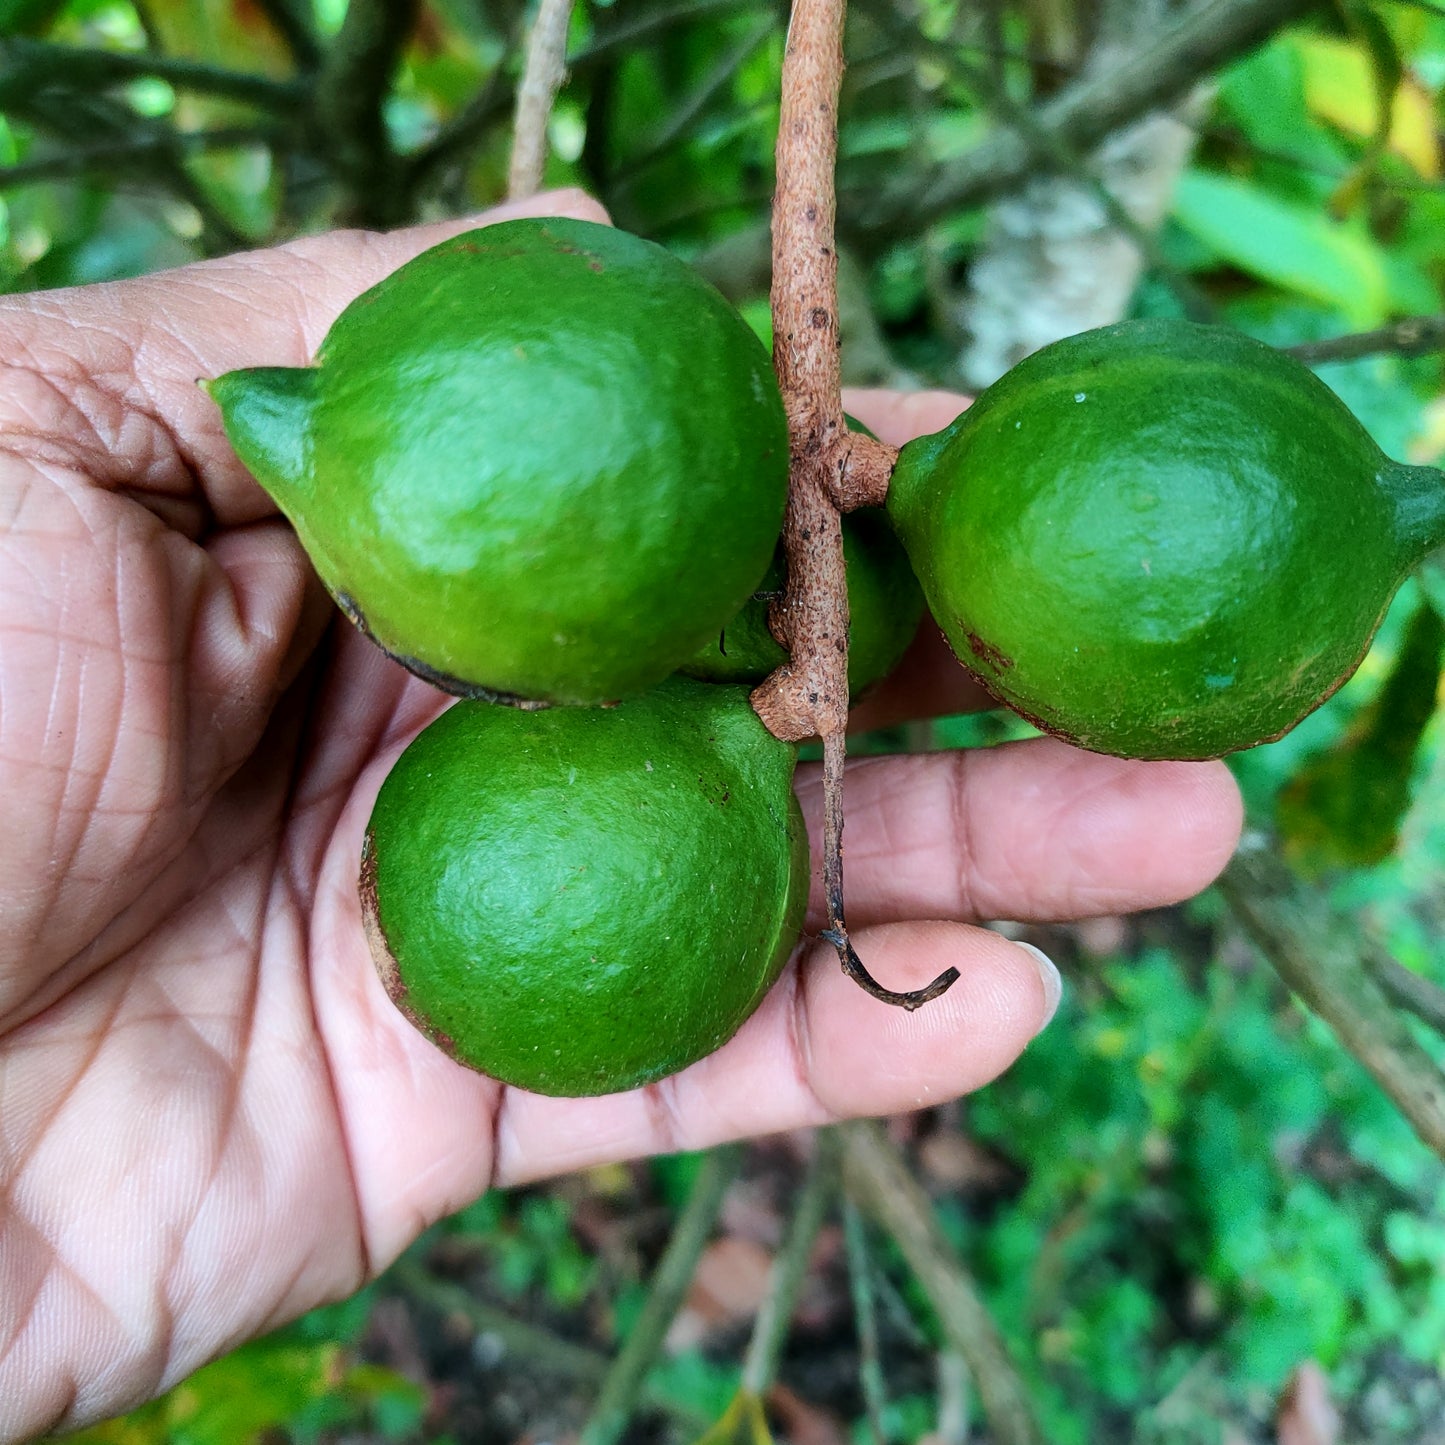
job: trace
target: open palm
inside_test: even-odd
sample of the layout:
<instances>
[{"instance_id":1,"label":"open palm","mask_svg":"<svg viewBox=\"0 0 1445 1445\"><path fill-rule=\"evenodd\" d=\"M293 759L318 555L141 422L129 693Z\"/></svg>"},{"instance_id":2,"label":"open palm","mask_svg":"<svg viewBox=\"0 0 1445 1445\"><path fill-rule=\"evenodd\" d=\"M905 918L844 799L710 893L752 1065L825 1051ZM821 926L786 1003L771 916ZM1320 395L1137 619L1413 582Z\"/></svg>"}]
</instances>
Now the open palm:
<instances>
[{"instance_id":1,"label":"open palm","mask_svg":"<svg viewBox=\"0 0 1445 1445\"><path fill-rule=\"evenodd\" d=\"M1238 831L1238 799L1218 765L1121 764L1041 741L982 754L865 761L849 773L850 920L869 966L893 987L914 987L954 963L963 977L944 999L910 1016L871 1001L840 975L827 945L803 951L757 1016L726 1049L675 1078L628 1095L579 1102L539 1099L468 1073L431 1048L391 1009L367 958L354 886L361 835L375 793L396 755L447 702L339 623L288 527L232 454L197 380L239 366L304 364L343 304L457 224L381 236L347 232L128 283L13 299L0 308L0 1328L0 1441L113 1414L160 1390L223 1349L361 1284L430 1223L488 1187L608 1159L938 1101L983 1083L1009 1064L1056 1001L1030 954L966 920L1090 915L1168 902L1202 887L1225 861ZM892 440L945 422L957 402L860 396L853 407ZM542 197L530 208L599 217L583 196ZM895 707L929 696L923 662L894 694ZM817 815L816 780L799 780L809 819Z\"/></svg>"}]
</instances>

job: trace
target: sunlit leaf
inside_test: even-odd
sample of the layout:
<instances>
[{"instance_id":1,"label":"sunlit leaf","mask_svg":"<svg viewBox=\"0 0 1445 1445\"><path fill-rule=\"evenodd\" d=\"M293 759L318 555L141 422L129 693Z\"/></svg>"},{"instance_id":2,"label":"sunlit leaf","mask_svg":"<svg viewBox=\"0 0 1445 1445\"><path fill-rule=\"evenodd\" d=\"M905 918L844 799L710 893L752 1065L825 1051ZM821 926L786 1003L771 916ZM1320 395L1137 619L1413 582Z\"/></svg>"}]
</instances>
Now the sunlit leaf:
<instances>
[{"instance_id":1,"label":"sunlit leaf","mask_svg":"<svg viewBox=\"0 0 1445 1445\"><path fill-rule=\"evenodd\" d=\"M1354 325L1378 325L1393 308L1397 286L1383 249L1360 227L1331 220L1315 210L1289 204L1247 182L1194 168L1182 176L1176 194L1174 216L1180 225L1237 268L1289 290L1338 306Z\"/></svg>"},{"instance_id":2,"label":"sunlit leaf","mask_svg":"<svg viewBox=\"0 0 1445 1445\"><path fill-rule=\"evenodd\" d=\"M275 75L285 75L291 68L291 56L285 42L266 17L265 7L245 0L150 0L146 7L147 17L167 51L213 62L222 62L236 69L256 70Z\"/></svg>"},{"instance_id":3,"label":"sunlit leaf","mask_svg":"<svg viewBox=\"0 0 1445 1445\"><path fill-rule=\"evenodd\" d=\"M1375 131L1377 120L1376 84L1372 78L1371 57L1358 45L1328 36L1302 36L1294 38L1303 68L1305 102L1312 114L1361 139L1368 139ZM1406 72L1395 89L1387 147L1423 177L1434 180L1440 176L1440 157L1432 97L1418 79Z\"/></svg>"},{"instance_id":4,"label":"sunlit leaf","mask_svg":"<svg viewBox=\"0 0 1445 1445\"><path fill-rule=\"evenodd\" d=\"M762 1402L756 1394L745 1389L739 1391L723 1415L695 1441L693 1445L773 1445Z\"/></svg>"}]
</instances>

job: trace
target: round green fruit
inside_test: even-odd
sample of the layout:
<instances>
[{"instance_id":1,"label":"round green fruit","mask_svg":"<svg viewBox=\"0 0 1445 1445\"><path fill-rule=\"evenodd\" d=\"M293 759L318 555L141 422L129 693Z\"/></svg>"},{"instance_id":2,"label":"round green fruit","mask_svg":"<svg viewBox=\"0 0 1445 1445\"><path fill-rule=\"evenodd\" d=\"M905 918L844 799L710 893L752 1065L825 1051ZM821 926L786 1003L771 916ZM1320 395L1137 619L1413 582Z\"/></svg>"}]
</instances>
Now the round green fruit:
<instances>
[{"instance_id":1,"label":"round green fruit","mask_svg":"<svg viewBox=\"0 0 1445 1445\"><path fill-rule=\"evenodd\" d=\"M882 512L870 509L844 515L842 525L850 619L848 672L850 693L856 697L893 670L915 634L924 609L924 599L906 555ZM787 660L787 653L774 637L768 624L769 602L781 593L786 575L786 562L780 546L757 592L719 634L682 666L681 671L701 680L758 684Z\"/></svg>"},{"instance_id":2,"label":"round green fruit","mask_svg":"<svg viewBox=\"0 0 1445 1445\"><path fill-rule=\"evenodd\" d=\"M1207 758L1279 737L1333 692L1357 667L1400 580L1445 537L1445 476L1388 460L1337 397L1300 363L1233 330L1149 319L1107 327L1056 343L1024 361L987 390L946 430L903 447L886 505L935 616L957 656L996 696L1042 728L1090 750L1142 758Z\"/></svg>"},{"instance_id":3,"label":"round green fruit","mask_svg":"<svg viewBox=\"0 0 1445 1445\"><path fill-rule=\"evenodd\" d=\"M749 707L746 690L675 678L614 708L527 711L467 701L450 709L413 741L384 783L371 817L363 855L361 893L373 955L392 998L415 1024L459 1061L504 1082L548 1095L583 1096L625 1090L677 1071L722 1045L752 1013L780 972L799 934L810 881L806 834L792 787L796 750L772 738Z\"/></svg>"},{"instance_id":4,"label":"round green fruit","mask_svg":"<svg viewBox=\"0 0 1445 1445\"><path fill-rule=\"evenodd\" d=\"M687 266L653 243L595 223L554 219L510 221L458 236L419 256L352 303L333 324L312 367L244 369L208 383L236 451L289 517L323 580L347 614L391 653L430 680L460 694L595 704L655 684L718 633L757 587L772 554L787 496L787 426L767 353L736 311Z\"/></svg>"}]
</instances>

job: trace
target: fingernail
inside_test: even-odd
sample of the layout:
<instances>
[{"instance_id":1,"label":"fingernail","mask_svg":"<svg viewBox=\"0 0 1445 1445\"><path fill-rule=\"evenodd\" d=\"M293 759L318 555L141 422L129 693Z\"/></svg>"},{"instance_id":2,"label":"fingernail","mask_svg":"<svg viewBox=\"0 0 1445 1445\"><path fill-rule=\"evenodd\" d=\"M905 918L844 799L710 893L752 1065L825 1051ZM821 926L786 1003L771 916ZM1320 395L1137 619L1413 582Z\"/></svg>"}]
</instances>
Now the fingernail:
<instances>
[{"instance_id":1,"label":"fingernail","mask_svg":"<svg viewBox=\"0 0 1445 1445\"><path fill-rule=\"evenodd\" d=\"M1015 940L1015 945L1028 953L1035 965L1044 991L1045 1001L1044 1017L1040 1025L1040 1031L1050 1022L1057 1012L1062 996L1062 980L1058 969L1049 957L1038 948L1028 943Z\"/></svg>"}]
</instances>

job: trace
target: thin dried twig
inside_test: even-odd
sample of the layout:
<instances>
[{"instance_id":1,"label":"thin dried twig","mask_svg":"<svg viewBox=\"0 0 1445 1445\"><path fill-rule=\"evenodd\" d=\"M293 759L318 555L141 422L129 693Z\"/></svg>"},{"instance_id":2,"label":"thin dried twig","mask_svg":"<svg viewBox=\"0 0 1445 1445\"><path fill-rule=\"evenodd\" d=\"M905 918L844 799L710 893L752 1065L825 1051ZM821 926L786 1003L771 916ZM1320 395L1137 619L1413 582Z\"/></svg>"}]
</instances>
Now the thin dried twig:
<instances>
[{"instance_id":1,"label":"thin dried twig","mask_svg":"<svg viewBox=\"0 0 1445 1445\"><path fill-rule=\"evenodd\" d=\"M540 190L548 149L548 129L555 98L566 76L566 48L573 0L542 0L528 38L522 79L517 91L508 187L509 199L524 199Z\"/></svg>"},{"instance_id":2,"label":"thin dried twig","mask_svg":"<svg viewBox=\"0 0 1445 1445\"><path fill-rule=\"evenodd\" d=\"M1445 989L1409 969L1371 940L1364 940L1363 959L1383 990L1397 1006L1403 1008L1438 1033L1445 1037Z\"/></svg>"},{"instance_id":3,"label":"thin dried twig","mask_svg":"<svg viewBox=\"0 0 1445 1445\"><path fill-rule=\"evenodd\" d=\"M1254 48L1277 29L1311 9L1313 0L1210 0L1185 10L1162 30L1159 37L1104 74L1077 79L1035 109L1038 130L1031 136L1000 128L958 160L939 167L881 196L872 207L859 200L858 221L874 226L905 220L914 229L979 202L1013 185L1039 165L1048 165L1044 135L1066 139L1076 151L1087 151L1107 135L1150 110L1174 104L1197 84L1200 77Z\"/></svg>"},{"instance_id":4,"label":"thin dried twig","mask_svg":"<svg viewBox=\"0 0 1445 1445\"><path fill-rule=\"evenodd\" d=\"M461 1317L476 1333L493 1336L513 1359L533 1369L596 1388L605 1380L611 1363L604 1353L563 1338L546 1329L518 1318L514 1311L489 1304L470 1289L435 1275L412 1256L403 1256L388 1272L383 1281L414 1301L439 1315ZM706 1416L670 1393L644 1391L643 1397L648 1405L668 1412L692 1430L706 1423Z\"/></svg>"},{"instance_id":5,"label":"thin dried twig","mask_svg":"<svg viewBox=\"0 0 1445 1445\"><path fill-rule=\"evenodd\" d=\"M1445 348L1445 315L1411 317L1377 329L1318 341L1303 343L1287 348L1289 354L1308 365L1357 359L1380 354L1392 354L1408 357L1420 356Z\"/></svg>"},{"instance_id":6,"label":"thin dried twig","mask_svg":"<svg viewBox=\"0 0 1445 1445\"><path fill-rule=\"evenodd\" d=\"M1342 927L1323 897L1300 886L1262 837L1247 838L1220 881L1221 892L1260 950L1287 985L1331 1028L1342 1045L1367 1069L1408 1120L1423 1142L1445 1160L1445 1078L1393 1007L1362 960L1355 929Z\"/></svg>"},{"instance_id":7,"label":"thin dried twig","mask_svg":"<svg viewBox=\"0 0 1445 1445\"><path fill-rule=\"evenodd\" d=\"M892 1235L918 1283L932 1305L947 1341L966 1361L997 1445L1046 1445L1046 1439L1015 1366L977 1288L945 1236L925 1191L885 1132L873 1122L856 1122L838 1126L844 1138L844 1185L863 1210Z\"/></svg>"},{"instance_id":8,"label":"thin dried twig","mask_svg":"<svg viewBox=\"0 0 1445 1445\"><path fill-rule=\"evenodd\" d=\"M877 1315L872 1283L872 1271L863 1222L853 1198L845 1196L843 1203L843 1221L849 1280L859 1346L859 1380L864 1399L867 1425L873 1445L886 1445L885 1413L887 1404L887 1389L881 1361Z\"/></svg>"},{"instance_id":9,"label":"thin dried twig","mask_svg":"<svg viewBox=\"0 0 1445 1445\"><path fill-rule=\"evenodd\" d=\"M779 1361L813 1246L838 1184L839 1144L834 1130L822 1129L815 1135L815 1153L794 1209L786 1237L771 1269L767 1291L757 1317L742 1368L740 1388L762 1398L776 1377Z\"/></svg>"},{"instance_id":10,"label":"thin dried twig","mask_svg":"<svg viewBox=\"0 0 1445 1445\"><path fill-rule=\"evenodd\" d=\"M700 1255L712 1232L727 1188L739 1170L742 1152L734 1145L713 1150L704 1160L686 1205L677 1221L665 1251L649 1283L647 1297L639 1317L608 1372L588 1420L580 1432L579 1445L617 1445L634 1413L647 1373L660 1352L664 1338L692 1280Z\"/></svg>"}]
</instances>

